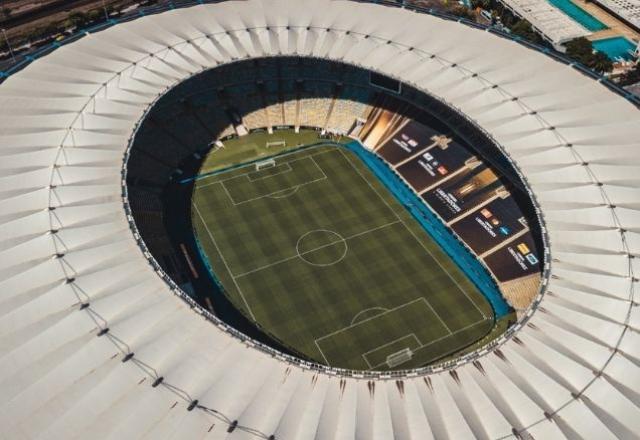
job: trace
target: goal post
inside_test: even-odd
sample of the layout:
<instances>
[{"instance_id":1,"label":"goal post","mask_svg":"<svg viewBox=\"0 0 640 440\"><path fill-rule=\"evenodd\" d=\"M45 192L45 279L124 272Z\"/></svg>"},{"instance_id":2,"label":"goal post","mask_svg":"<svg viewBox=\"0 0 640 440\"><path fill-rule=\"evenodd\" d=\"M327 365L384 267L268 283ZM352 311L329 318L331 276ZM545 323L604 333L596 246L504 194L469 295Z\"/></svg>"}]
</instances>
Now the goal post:
<instances>
[{"instance_id":1,"label":"goal post","mask_svg":"<svg viewBox=\"0 0 640 440\"><path fill-rule=\"evenodd\" d=\"M408 347L396 352L391 354L386 357L386 362L388 367L392 368L399 365L412 359L413 355L413 351Z\"/></svg>"},{"instance_id":2,"label":"goal post","mask_svg":"<svg viewBox=\"0 0 640 440\"><path fill-rule=\"evenodd\" d=\"M286 141L284 140L275 140L273 141L268 141L265 143L265 147L267 148L276 147L286 147Z\"/></svg>"},{"instance_id":3,"label":"goal post","mask_svg":"<svg viewBox=\"0 0 640 440\"><path fill-rule=\"evenodd\" d=\"M268 159L266 160L260 161L255 163L255 171L259 171L263 169L275 167L276 163L275 159Z\"/></svg>"}]
</instances>

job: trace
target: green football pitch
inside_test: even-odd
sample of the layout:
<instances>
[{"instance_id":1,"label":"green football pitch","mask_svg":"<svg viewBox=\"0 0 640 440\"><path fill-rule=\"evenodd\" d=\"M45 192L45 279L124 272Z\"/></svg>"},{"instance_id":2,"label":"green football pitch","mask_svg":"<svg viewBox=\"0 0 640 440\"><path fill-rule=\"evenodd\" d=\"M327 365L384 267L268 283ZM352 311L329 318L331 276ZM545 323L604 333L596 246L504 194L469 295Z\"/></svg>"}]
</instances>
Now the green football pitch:
<instances>
[{"instance_id":1,"label":"green football pitch","mask_svg":"<svg viewBox=\"0 0 640 440\"><path fill-rule=\"evenodd\" d=\"M476 342L488 333L494 324L491 306L477 289L358 157L347 149L333 145L322 145L282 154L260 167L250 164L202 178L195 183L192 204L193 226L203 254L232 303L266 333L304 358L335 367L359 370L389 370L421 367L448 356Z\"/></svg>"}]
</instances>

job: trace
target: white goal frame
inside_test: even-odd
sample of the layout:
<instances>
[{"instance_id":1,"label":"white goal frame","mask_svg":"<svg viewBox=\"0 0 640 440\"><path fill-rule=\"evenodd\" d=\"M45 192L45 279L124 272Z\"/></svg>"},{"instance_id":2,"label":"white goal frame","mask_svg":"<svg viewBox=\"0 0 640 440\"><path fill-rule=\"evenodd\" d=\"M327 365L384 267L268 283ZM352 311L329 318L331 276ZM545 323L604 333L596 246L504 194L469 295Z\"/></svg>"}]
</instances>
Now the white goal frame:
<instances>
[{"instance_id":1,"label":"white goal frame","mask_svg":"<svg viewBox=\"0 0 640 440\"><path fill-rule=\"evenodd\" d=\"M260 161L255 163L255 170L258 171L268 168L276 167L276 163L275 159L268 159L266 160Z\"/></svg>"},{"instance_id":2,"label":"white goal frame","mask_svg":"<svg viewBox=\"0 0 640 440\"><path fill-rule=\"evenodd\" d=\"M281 146L286 147L287 145L286 141L284 140L275 140L273 141L268 141L265 143L265 147L268 148L277 146Z\"/></svg>"},{"instance_id":3,"label":"white goal frame","mask_svg":"<svg viewBox=\"0 0 640 440\"><path fill-rule=\"evenodd\" d=\"M413 351L408 347L396 352L391 354L386 357L386 363L388 367L392 368L410 360L413 358Z\"/></svg>"}]
</instances>

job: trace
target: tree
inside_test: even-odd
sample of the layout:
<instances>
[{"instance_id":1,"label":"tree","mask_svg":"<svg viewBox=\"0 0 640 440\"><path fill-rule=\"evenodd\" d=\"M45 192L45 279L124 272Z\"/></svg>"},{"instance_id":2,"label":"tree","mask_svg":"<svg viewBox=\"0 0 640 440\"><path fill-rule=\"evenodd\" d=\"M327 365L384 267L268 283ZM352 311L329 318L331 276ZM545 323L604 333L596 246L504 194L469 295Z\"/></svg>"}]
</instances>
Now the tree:
<instances>
[{"instance_id":1,"label":"tree","mask_svg":"<svg viewBox=\"0 0 640 440\"><path fill-rule=\"evenodd\" d=\"M493 25L497 23L499 18L499 17L496 11L494 10L492 10L491 13L491 24Z\"/></svg>"},{"instance_id":2,"label":"tree","mask_svg":"<svg viewBox=\"0 0 640 440\"><path fill-rule=\"evenodd\" d=\"M534 43L541 43L542 41L541 37L534 30L532 26L528 21L524 20L519 20L511 27L511 31L513 34L525 39Z\"/></svg>"},{"instance_id":3,"label":"tree","mask_svg":"<svg viewBox=\"0 0 640 440\"><path fill-rule=\"evenodd\" d=\"M637 62L633 68L629 70L624 74L622 76L620 80L620 85L625 86L640 83L640 62Z\"/></svg>"},{"instance_id":4,"label":"tree","mask_svg":"<svg viewBox=\"0 0 640 440\"><path fill-rule=\"evenodd\" d=\"M5 18L9 18L12 12L12 10L8 7L3 7L1 10L2 16Z\"/></svg>"},{"instance_id":5,"label":"tree","mask_svg":"<svg viewBox=\"0 0 640 440\"><path fill-rule=\"evenodd\" d=\"M511 29L519 20L510 10L506 8L500 3L495 6L494 10L500 18L503 25Z\"/></svg>"},{"instance_id":6,"label":"tree","mask_svg":"<svg viewBox=\"0 0 640 440\"><path fill-rule=\"evenodd\" d=\"M27 35L27 42L33 43L51 36L59 32L58 24L53 22L46 25L48 26L35 28L32 32Z\"/></svg>"},{"instance_id":7,"label":"tree","mask_svg":"<svg viewBox=\"0 0 640 440\"><path fill-rule=\"evenodd\" d=\"M594 51L591 41L590 41L583 37L581 37L570 41L565 44L567 56L575 60L601 74L606 72L610 72L613 68L613 62L603 53Z\"/></svg>"},{"instance_id":8,"label":"tree","mask_svg":"<svg viewBox=\"0 0 640 440\"><path fill-rule=\"evenodd\" d=\"M566 50L566 55L575 60L583 64L588 66L593 56L593 50L592 43L584 37L580 37L570 41L565 44Z\"/></svg>"},{"instance_id":9,"label":"tree","mask_svg":"<svg viewBox=\"0 0 640 440\"><path fill-rule=\"evenodd\" d=\"M69 20L72 26L73 27L77 27L79 28L84 26L87 21L87 18L85 14L81 12L77 11L73 12L69 15Z\"/></svg>"},{"instance_id":10,"label":"tree","mask_svg":"<svg viewBox=\"0 0 640 440\"><path fill-rule=\"evenodd\" d=\"M98 9L93 9L89 11L88 11L86 16L87 20L89 23L93 23L98 21L102 19L104 19L104 13L102 10Z\"/></svg>"},{"instance_id":11,"label":"tree","mask_svg":"<svg viewBox=\"0 0 640 440\"><path fill-rule=\"evenodd\" d=\"M613 63L604 53L598 52L594 52L589 62L588 67L592 68L592 69L601 74L613 71Z\"/></svg>"},{"instance_id":12,"label":"tree","mask_svg":"<svg viewBox=\"0 0 640 440\"><path fill-rule=\"evenodd\" d=\"M463 6L459 5L453 7L450 11L453 15L473 21L474 19L475 21L475 16L473 12L469 9Z\"/></svg>"},{"instance_id":13,"label":"tree","mask_svg":"<svg viewBox=\"0 0 640 440\"><path fill-rule=\"evenodd\" d=\"M471 0L471 4L474 9L479 8L486 9L484 10L489 10L491 6L491 1L489 0Z\"/></svg>"}]
</instances>

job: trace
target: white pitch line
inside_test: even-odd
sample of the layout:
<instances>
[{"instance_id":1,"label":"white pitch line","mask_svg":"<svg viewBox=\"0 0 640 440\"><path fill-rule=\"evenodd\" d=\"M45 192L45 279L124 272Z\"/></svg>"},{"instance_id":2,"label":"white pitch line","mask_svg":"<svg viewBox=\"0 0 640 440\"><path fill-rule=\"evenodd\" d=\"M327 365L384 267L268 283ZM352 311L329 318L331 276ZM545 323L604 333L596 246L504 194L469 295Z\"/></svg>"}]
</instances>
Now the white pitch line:
<instances>
[{"instance_id":1,"label":"white pitch line","mask_svg":"<svg viewBox=\"0 0 640 440\"><path fill-rule=\"evenodd\" d=\"M377 351L382 348L395 343L396 342L412 336L418 343L418 347L422 346L421 342L420 341L415 334L415 333L412 332L404 335L391 341L376 347L362 354L362 356L366 356L371 353Z\"/></svg>"},{"instance_id":2,"label":"white pitch line","mask_svg":"<svg viewBox=\"0 0 640 440\"><path fill-rule=\"evenodd\" d=\"M271 198L276 195L290 189L298 188L317 182L322 181L328 178L325 176L310 181L294 185L286 188L278 189L278 190L261 196L255 197L237 202L233 198L230 194L225 185L224 182L215 182L222 185L226 192L233 205L237 206L252 202L260 199L267 198Z\"/></svg>"},{"instance_id":3,"label":"white pitch line","mask_svg":"<svg viewBox=\"0 0 640 440\"><path fill-rule=\"evenodd\" d=\"M345 327L335 331L327 334L321 337L316 339L316 341L322 340L349 329L360 325L373 319L375 319L392 312L400 309L404 307L417 302L424 299L420 297L413 300L407 302L396 307L392 308L387 311L363 320L355 324L349 325Z\"/></svg>"},{"instance_id":4,"label":"white pitch line","mask_svg":"<svg viewBox=\"0 0 640 440\"><path fill-rule=\"evenodd\" d=\"M349 157L345 155L341 149L340 151L353 168L393 213L396 217L404 226L407 230L422 247L455 284L458 288L480 313L483 318L486 318L486 316L474 301L470 298L465 289L463 289L457 281L433 254L416 235L404 222L397 213L379 193L373 186L353 164Z\"/></svg>"},{"instance_id":5,"label":"white pitch line","mask_svg":"<svg viewBox=\"0 0 640 440\"><path fill-rule=\"evenodd\" d=\"M435 315L444 327L449 333L450 334L452 334L452 332L445 322L442 319L434 309L426 298L422 297L422 298L425 302L427 306Z\"/></svg>"},{"instance_id":6,"label":"white pitch line","mask_svg":"<svg viewBox=\"0 0 640 440\"><path fill-rule=\"evenodd\" d=\"M358 317L362 314L369 311L376 310L380 310L383 312L389 311L387 310L389 309L382 307L372 307L362 310L355 315L350 324L353 325Z\"/></svg>"},{"instance_id":7,"label":"white pitch line","mask_svg":"<svg viewBox=\"0 0 640 440\"><path fill-rule=\"evenodd\" d=\"M450 337L462 331L466 330L479 324L487 320L486 317L481 320L466 326L455 331L448 335L443 336L435 339L427 343L420 346L414 350L414 353L433 344L442 340ZM386 361L376 365L369 370L374 369L386 364Z\"/></svg>"},{"instance_id":8,"label":"white pitch line","mask_svg":"<svg viewBox=\"0 0 640 440\"><path fill-rule=\"evenodd\" d=\"M320 353L325 361L326 365L330 367L331 365L328 361L324 353L321 349L317 342L317 340L314 341L314 342Z\"/></svg>"},{"instance_id":9,"label":"white pitch line","mask_svg":"<svg viewBox=\"0 0 640 440\"><path fill-rule=\"evenodd\" d=\"M288 160L284 162L278 162L281 164L291 164L291 163L335 151L339 147L332 147L332 148L310 154L305 155L301 157ZM224 170L221 172L215 172L215 174L201 176L197 181L203 181L203 180L221 176L222 175L255 165L255 161L238 167L231 170ZM199 183L196 187L200 188L212 185L220 182L227 181L239 178L255 172L255 170L252 170L230 177L210 183L200 185ZM294 151L275 156L271 156L271 158L278 160L288 156L302 153L305 151ZM269 160L270 157L265 157L264 160Z\"/></svg>"},{"instance_id":10,"label":"white pitch line","mask_svg":"<svg viewBox=\"0 0 640 440\"><path fill-rule=\"evenodd\" d=\"M300 186L295 186L297 187L289 188L293 191L290 191L287 189L286 189L277 193L273 193L267 197L274 199L280 199L288 197L294 194L298 191L299 187ZM289 192L285 194L281 195L279 194L284 192L286 191L289 191ZM274 195L277 194L279 195Z\"/></svg>"},{"instance_id":11,"label":"white pitch line","mask_svg":"<svg viewBox=\"0 0 640 440\"><path fill-rule=\"evenodd\" d=\"M351 239L376 231L395 224L399 223L398 221L394 221L365 231L360 232L344 238L343 240L337 240L330 242L326 244L310 250L301 253L297 253L294 255L262 266L240 274L236 275L235 274L235 278L239 278L277 265L291 260L297 258L302 255L305 255L330 246Z\"/></svg>"},{"instance_id":12,"label":"white pitch line","mask_svg":"<svg viewBox=\"0 0 640 440\"><path fill-rule=\"evenodd\" d=\"M252 175L260 172L263 170L256 170L243 175L251 182L255 182L270 178L287 173L291 172L293 170L291 167L289 162L283 162L285 163L275 165L275 168L285 165L287 166L287 169L268 175L260 177L253 178ZM271 167L267 169L272 169Z\"/></svg>"},{"instance_id":13,"label":"white pitch line","mask_svg":"<svg viewBox=\"0 0 640 440\"><path fill-rule=\"evenodd\" d=\"M458 288L478 311L484 319L486 317L484 313L472 299L471 299L466 291L450 273L433 254L418 238L412 230L403 222L403 224L405 227L418 242L423 248L454 283Z\"/></svg>"},{"instance_id":14,"label":"white pitch line","mask_svg":"<svg viewBox=\"0 0 640 440\"><path fill-rule=\"evenodd\" d=\"M361 355L365 362L366 362L368 369L368 370L372 370L374 368L367 359L365 355Z\"/></svg>"},{"instance_id":15,"label":"white pitch line","mask_svg":"<svg viewBox=\"0 0 640 440\"><path fill-rule=\"evenodd\" d=\"M253 320L257 322L256 318L251 309L242 291L229 267L227 262L219 248L207 224L201 214L198 208L196 203L194 201L193 205L209 236L217 251L220 256L223 263L225 267L232 279L236 287L246 306L248 311L252 315Z\"/></svg>"},{"instance_id":16,"label":"white pitch line","mask_svg":"<svg viewBox=\"0 0 640 440\"><path fill-rule=\"evenodd\" d=\"M312 161L315 165L318 170L322 173L326 180L328 177L322 168L317 162L313 156L308 156Z\"/></svg>"},{"instance_id":17,"label":"white pitch line","mask_svg":"<svg viewBox=\"0 0 640 440\"><path fill-rule=\"evenodd\" d=\"M322 176L315 179L288 187L279 189L270 193L260 196L236 202L227 187L225 183L226 182L240 178L245 177L247 181L252 183L255 181L250 179L249 175L256 171L253 171L229 178L203 185L200 186L200 188L216 184L222 185L223 189L234 206L238 206L244 204L264 198L280 198L279 194L292 189L296 192L302 187L310 184L328 179L322 168L320 167L312 156L307 156L284 163L290 167L290 163L303 160L308 158L313 163ZM290 168L291 172L295 170Z\"/></svg>"}]
</instances>

